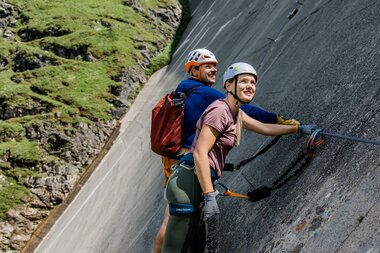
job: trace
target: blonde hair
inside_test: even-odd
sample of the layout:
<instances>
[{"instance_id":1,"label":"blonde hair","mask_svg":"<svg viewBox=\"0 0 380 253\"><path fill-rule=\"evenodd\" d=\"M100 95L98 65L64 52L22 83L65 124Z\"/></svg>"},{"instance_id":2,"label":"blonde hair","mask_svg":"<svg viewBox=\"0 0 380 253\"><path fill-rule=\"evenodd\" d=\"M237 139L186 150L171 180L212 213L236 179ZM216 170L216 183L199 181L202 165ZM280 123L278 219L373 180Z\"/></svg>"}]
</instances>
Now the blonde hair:
<instances>
[{"instance_id":1,"label":"blonde hair","mask_svg":"<svg viewBox=\"0 0 380 253\"><path fill-rule=\"evenodd\" d=\"M239 146L240 145L240 141L242 133L243 124L242 113L241 109L239 109L237 117L236 132L236 139L235 146Z\"/></svg>"}]
</instances>

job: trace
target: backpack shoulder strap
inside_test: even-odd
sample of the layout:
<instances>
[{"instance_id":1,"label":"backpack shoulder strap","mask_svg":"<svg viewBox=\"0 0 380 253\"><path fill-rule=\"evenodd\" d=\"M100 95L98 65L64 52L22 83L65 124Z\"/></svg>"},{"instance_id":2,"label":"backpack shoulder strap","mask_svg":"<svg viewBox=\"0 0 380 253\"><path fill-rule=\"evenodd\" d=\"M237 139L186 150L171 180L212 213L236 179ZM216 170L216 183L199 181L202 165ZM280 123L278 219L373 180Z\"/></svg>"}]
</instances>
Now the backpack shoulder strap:
<instances>
[{"instance_id":1,"label":"backpack shoulder strap","mask_svg":"<svg viewBox=\"0 0 380 253\"><path fill-rule=\"evenodd\" d=\"M195 86L188 90L185 94L186 97L193 91L197 88L201 86L202 85L195 85Z\"/></svg>"}]
</instances>

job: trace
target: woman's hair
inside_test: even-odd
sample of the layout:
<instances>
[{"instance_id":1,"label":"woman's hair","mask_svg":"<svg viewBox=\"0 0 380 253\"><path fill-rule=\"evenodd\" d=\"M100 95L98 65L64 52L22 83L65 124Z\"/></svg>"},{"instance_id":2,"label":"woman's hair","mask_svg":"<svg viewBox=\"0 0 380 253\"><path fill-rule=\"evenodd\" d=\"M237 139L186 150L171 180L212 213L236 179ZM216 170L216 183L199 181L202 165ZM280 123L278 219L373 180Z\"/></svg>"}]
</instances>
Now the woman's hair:
<instances>
[{"instance_id":1,"label":"woman's hair","mask_svg":"<svg viewBox=\"0 0 380 253\"><path fill-rule=\"evenodd\" d=\"M237 115L236 136L237 137L236 139L235 146L239 146L242 132L243 125L242 118L242 114L240 108ZM235 77L232 78L228 79L227 78L225 85L227 82L232 83L234 82Z\"/></svg>"},{"instance_id":2,"label":"woman's hair","mask_svg":"<svg viewBox=\"0 0 380 253\"><path fill-rule=\"evenodd\" d=\"M232 83L234 82L235 77L232 78L229 79L228 78L224 84L224 89L227 82Z\"/></svg>"},{"instance_id":3,"label":"woman's hair","mask_svg":"<svg viewBox=\"0 0 380 253\"><path fill-rule=\"evenodd\" d=\"M239 109L237 117L236 132L236 139L235 146L239 146L242 133L243 124L242 117L242 113L241 109Z\"/></svg>"}]
</instances>

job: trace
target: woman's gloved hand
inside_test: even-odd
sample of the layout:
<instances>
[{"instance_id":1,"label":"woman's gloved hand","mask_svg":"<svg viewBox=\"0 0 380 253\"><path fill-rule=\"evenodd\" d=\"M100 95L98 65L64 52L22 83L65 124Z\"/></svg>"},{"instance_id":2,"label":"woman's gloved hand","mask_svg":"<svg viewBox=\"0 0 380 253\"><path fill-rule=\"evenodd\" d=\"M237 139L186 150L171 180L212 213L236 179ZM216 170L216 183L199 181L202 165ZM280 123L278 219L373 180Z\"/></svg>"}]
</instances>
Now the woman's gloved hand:
<instances>
[{"instance_id":1,"label":"woman's gloved hand","mask_svg":"<svg viewBox=\"0 0 380 253\"><path fill-rule=\"evenodd\" d=\"M317 125L313 124L309 124L311 125L299 125L298 128L298 133L306 134L311 135L314 130L318 129Z\"/></svg>"},{"instance_id":2,"label":"woman's gloved hand","mask_svg":"<svg viewBox=\"0 0 380 253\"><path fill-rule=\"evenodd\" d=\"M207 224L213 223L219 219L219 215L220 213L218 205L216 200L216 196L220 193L217 191L209 193L208 193L204 195L204 199L203 216L203 221Z\"/></svg>"}]
</instances>

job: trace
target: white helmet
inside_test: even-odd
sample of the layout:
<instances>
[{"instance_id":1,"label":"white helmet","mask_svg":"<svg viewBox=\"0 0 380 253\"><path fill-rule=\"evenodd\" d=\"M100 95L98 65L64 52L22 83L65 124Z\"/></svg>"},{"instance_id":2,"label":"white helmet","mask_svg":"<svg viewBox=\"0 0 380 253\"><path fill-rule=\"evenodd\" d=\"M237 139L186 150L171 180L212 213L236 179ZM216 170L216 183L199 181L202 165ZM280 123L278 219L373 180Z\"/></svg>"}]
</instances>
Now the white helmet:
<instances>
[{"instance_id":1,"label":"white helmet","mask_svg":"<svg viewBox=\"0 0 380 253\"><path fill-rule=\"evenodd\" d=\"M231 79L240 74L252 74L257 82L257 73L255 69L249 64L241 62L239 62L231 65L227 68L223 75L223 83L225 86L226 81Z\"/></svg>"},{"instance_id":2,"label":"white helmet","mask_svg":"<svg viewBox=\"0 0 380 253\"><path fill-rule=\"evenodd\" d=\"M185 68L186 73L189 73L190 69L194 66L198 66L205 63L215 63L217 64L218 62L214 54L210 51L204 48L200 48L202 49L196 49L190 52L186 59Z\"/></svg>"},{"instance_id":3,"label":"white helmet","mask_svg":"<svg viewBox=\"0 0 380 253\"><path fill-rule=\"evenodd\" d=\"M240 99L237 94L237 76L241 74L252 74L257 82L257 73L255 69L249 64L241 62L239 62L231 65L227 68L223 75L223 80L224 88L226 88L226 82L231 79L235 78L235 94L230 91L228 91L236 100L242 103L249 103L250 101L249 102L245 102Z\"/></svg>"}]
</instances>

